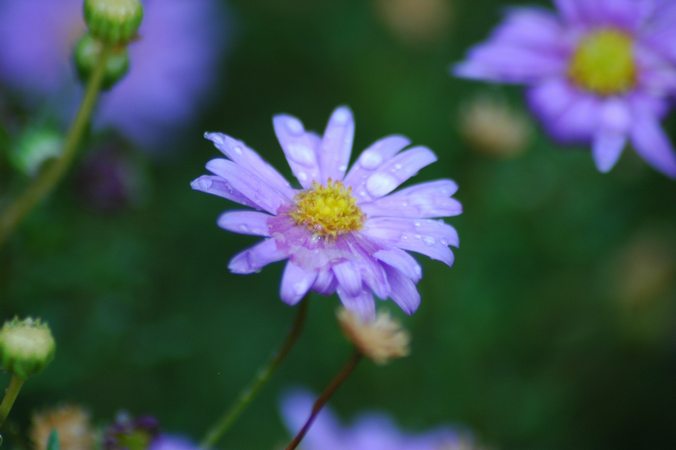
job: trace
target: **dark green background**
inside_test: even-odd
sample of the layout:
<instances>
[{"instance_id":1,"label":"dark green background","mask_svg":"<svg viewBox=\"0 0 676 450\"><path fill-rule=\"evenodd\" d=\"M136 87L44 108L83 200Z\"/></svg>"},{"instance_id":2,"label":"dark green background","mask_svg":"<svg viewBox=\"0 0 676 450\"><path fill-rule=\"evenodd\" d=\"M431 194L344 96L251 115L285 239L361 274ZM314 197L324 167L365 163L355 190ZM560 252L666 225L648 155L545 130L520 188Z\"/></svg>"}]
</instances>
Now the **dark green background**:
<instances>
[{"instance_id":1,"label":"dark green background","mask_svg":"<svg viewBox=\"0 0 676 450\"><path fill-rule=\"evenodd\" d=\"M229 2L233 27L230 56L224 61L211 106L189 127L177 145L153 157L139 157L146 182L141 201L117 214L101 214L83 206L72 178L65 181L51 200L32 215L0 255L0 305L3 316L38 314L51 324L59 345L56 359L46 372L28 383L12 417L22 427L33 410L66 401L82 403L102 425L120 410L157 415L166 429L199 438L281 340L295 313L278 299L279 263L251 276L234 276L226 270L230 257L256 240L226 233L214 225L218 214L234 205L191 190L189 184L217 152L201 135L204 130L220 130L244 140L289 176L271 126L271 115L284 111L300 117L309 129L322 130L334 106L349 104L356 115L355 154L380 136L399 132L435 150L440 159L415 180L449 177L458 181L465 214L450 221L460 232L461 244L453 269L425 260L420 311L403 321L413 334L412 356L383 368L365 362L331 404L346 419L363 409L387 409L405 429L418 431L449 423L468 427L493 448L521 450L566 449L676 449L676 260L676 184L645 165L629 148L610 175L597 173L588 150L559 150L540 132L523 155L506 161L480 155L461 141L456 125L459 105L483 89L507 97L521 109L520 89L482 85L448 77L448 66L497 24L504 2L481 0L452 2L451 26L435 41L421 45L403 41L380 19L372 1L240 0ZM319 391L351 352L333 320L338 299L313 296L306 332L282 369L220 446L225 449L270 449L288 439L278 415L278 400L285 387L300 385ZM629 302L622 301L621 285L634 271L620 268L628 248L649 240L666 255L666 280ZM650 272L653 262L649 257L633 264Z\"/></svg>"}]
</instances>

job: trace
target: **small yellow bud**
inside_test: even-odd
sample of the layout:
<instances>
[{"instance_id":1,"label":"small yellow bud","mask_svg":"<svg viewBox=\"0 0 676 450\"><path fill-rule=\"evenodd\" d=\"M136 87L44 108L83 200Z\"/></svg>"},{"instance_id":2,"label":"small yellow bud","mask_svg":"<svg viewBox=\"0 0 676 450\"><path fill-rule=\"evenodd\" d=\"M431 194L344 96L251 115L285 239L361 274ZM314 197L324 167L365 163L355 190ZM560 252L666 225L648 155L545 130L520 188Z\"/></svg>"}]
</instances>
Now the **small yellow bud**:
<instances>
[{"instance_id":1,"label":"small yellow bud","mask_svg":"<svg viewBox=\"0 0 676 450\"><path fill-rule=\"evenodd\" d=\"M16 318L5 323L0 331L0 362L4 369L24 380L30 376L38 373L44 369L53 358L55 351L55 342L48 326L40 321L29 318L22 320Z\"/></svg>"},{"instance_id":2,"label":"small yellow bud","mask_svg":"<svg viewBox=\"0 0 676 450\"><path fill-rule=\"evenodd\" d=\"M410 339L408 332L386 312L380 312L374 321L364 321L351 312L345 309L340 309L337 314L339 323L345 335L363 355L371 359L378 364L384 364L394 359L408 356Z\"/></svg>"}]
</instances>

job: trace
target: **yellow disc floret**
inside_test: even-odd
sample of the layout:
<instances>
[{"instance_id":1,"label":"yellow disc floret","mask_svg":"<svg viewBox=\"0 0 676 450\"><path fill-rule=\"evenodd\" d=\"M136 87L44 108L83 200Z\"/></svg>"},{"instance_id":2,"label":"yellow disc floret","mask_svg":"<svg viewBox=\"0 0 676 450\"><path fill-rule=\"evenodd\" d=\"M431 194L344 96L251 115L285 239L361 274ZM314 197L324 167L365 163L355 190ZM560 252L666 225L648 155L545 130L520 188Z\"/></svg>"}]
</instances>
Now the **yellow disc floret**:
<instances>
[{"instance_id":1,"label":"yellow disc floret","mask_svg":"<svg viewBox=\"0 0 676 450\"><path fill-rule=\"evenodd\" d=\"M605 96L619 94L629 90L636 84L637 70L634 55L632 37L621 31L608 28L593 32L582 38L570 62L568 73L573 82L582 88L597 94Z\"/></svg>"},{"instance_id":2,"label":"yellow disc floret","mask_svg":"<svg viewBox=\"0 0 676 450\"><path fill-rule=\"evenodd\" d=\"M362 228L365 216L358 206L350 188L345 187L342 182L329 180L325 186L315 182L312 188L298 194L295 199L297 205L289 214L298 225L303 225L318 236L333 238L346 233L356 231Z\"/></svg>"}]
</instances>

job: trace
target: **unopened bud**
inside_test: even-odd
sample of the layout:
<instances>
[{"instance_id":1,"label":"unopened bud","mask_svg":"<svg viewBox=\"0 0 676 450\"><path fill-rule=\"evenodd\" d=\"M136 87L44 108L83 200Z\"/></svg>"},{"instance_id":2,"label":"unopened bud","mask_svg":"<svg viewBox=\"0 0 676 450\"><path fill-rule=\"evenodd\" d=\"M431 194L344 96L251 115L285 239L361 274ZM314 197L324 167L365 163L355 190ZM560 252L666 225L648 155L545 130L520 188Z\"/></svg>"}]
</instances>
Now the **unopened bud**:
<instances>
[{"instance_id":1,"label":"unopened bud","mask_svg":"<svg viewBox=\"0 0 676 450\"><path fill-rule=\"evenodd\" d=\"M85 20L92 34L106 44L117 45L122 45L126 44L134 38L139 28L143 18L143 7L140 0L85 0L84 7L84 12Z\"/></svg>"},{"instance_id":2,"label":"unopened bud","mask_svg":"<svg viewBox=\"0 0 676 450\"><path fill-rule=\"evenodd\" d=\"M47 324L35 319L29 318L22 320L16 318L5 323L0 331L0 362L4 369L20 378L25 379L43 370L52 361L55 351L55 343L51 332Z\"/></svg>"},{"instance_id":3,"label":"unopened bud","mask_svg":"<svg viewBox=\"0 0 676 450\"><path fill-rule=\"evenodd\" d=\"M33 176L37 174L45 162L51 159L58 157L62 152L63 138L61 134L54 129L47 127L40 127L34 126L26 129L18 138L15 144L9 154L9 158L13 166L25 175Z\"/></svg>"},{"instance_id":4,"label":"unopened bud","mask_svg":"<svg viewBox=\"0 0 676 450\"><path fill-rule=\"evenodd\" d=\"M408 355L410 338L408 332L386 312L379 313L375 320L365 321L346 309L340 309L337 315L339 323L345 335L363 355L371 359L378 364L384 364L393 359L400 358Z\"/></svg>"},{"instance_id":5,"label":"unopened bud","mask_svg":"<svg viewBox=\"0 0 676 450\"><path fill-rule=\"evenodd\" d=\"M74 60L77 72L80 79L83 83L86 83L97 65L103 50L103 43L89 34L85 34L78 42L75 49ZM121 47L114 49L107 59L103 80L101 85L102 89L108 89L125 76L129 68L129 59L126 47Z\"/></svg>"}]
</instances>

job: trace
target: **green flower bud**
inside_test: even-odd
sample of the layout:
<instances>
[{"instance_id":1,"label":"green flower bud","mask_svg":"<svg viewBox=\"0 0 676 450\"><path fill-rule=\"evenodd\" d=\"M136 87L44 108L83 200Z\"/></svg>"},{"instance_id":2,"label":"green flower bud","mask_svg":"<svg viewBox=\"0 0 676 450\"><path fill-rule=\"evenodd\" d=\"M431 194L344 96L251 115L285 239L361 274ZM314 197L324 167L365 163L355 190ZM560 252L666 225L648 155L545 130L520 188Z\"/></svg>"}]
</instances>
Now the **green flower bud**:
<instances>
[{"instance_id":1,"label":"green flower bud","mask_svg":"<svg viewBox=\"0 0 676 450\"><path fill-rule=\"evenodd\" d=\"M9 156L10 161L15 168L26 175L33 176L37 174L44 163L53 158L57 157L61 154L63 145L63 136L57 131L49 127L41 127L33 126L26 129L18 138L16 143L10 151Z\"/></svg>"},{"instance_id":2,"label":"green flower bud","mask_svg":"<svg viewBox=\"0 0 676 450\"><path fill-rule=\"evenodd\" d=\"M77 72L80 79L85 84L98 63L103 47L103 43L89 34L85 34L78 42L75 49L74 60ZM104 76L102 83L102 89L110 89L113 85L124 77L128 71L129 67L129 59L126 47L118 47L107 58Z\"/></svg>"},{"instance_id":3,"label":"green flower bud","mask_svg":"<svg viewBox=\"0 0 676 450\"><path fill-rule=\"evenodd\" d=\"M44 369L53 358L55 351L55 342L48 326L40 321L29 318L22 320L16 318L5 323L0 331L0 363L3 368L22 379L26 379L30 376L38 373Z\"/></svg>"},{"instance_id":4,"label":"green flower bud","mask_svg":"<svg viewBox=\"0 0 676 450\"><path fill-rule=\"evenodd\" d=\"M134 38L142 21L143 15L143 7L140 0L85 0L84 7L84 12L85 20L92 34L106 44L117 45L124 45Z\"/></svg>"}]
</instances>

